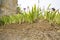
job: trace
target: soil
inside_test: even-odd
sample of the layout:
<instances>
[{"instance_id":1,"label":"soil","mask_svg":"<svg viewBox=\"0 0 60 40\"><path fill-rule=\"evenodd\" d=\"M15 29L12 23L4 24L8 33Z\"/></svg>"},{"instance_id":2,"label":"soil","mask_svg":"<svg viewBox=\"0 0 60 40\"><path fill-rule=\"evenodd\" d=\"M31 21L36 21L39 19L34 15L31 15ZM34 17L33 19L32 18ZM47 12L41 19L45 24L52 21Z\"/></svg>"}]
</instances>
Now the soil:
<instances>
[{"instance_id":1,"label":"soil","mask_svg":"<svg viewBox=\"0 0 60 40\"><path fill-rule=\"evenodd\" d=\"M19 23L5 25L4 26L0 26L0 40L60 40L60 26L55 24L52 24L48 23L48 21L41 20L35 23L31 23L33 24L26 23L18 24Z\"/></svg>"}]
</instances>

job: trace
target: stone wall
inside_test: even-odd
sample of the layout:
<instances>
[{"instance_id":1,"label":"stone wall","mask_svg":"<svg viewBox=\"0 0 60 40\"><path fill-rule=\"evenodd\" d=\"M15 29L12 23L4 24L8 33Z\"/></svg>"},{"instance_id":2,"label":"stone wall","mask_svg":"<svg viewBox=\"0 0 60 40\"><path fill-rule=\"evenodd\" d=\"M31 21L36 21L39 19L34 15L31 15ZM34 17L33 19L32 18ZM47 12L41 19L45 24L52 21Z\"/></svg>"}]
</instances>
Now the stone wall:
<instances>
[{"instance_id":1,"label":"stone wall","mask_svg":"<svg viewBox=\"0 0 60 40\"><path fill-rule=\"evenodd\" d=\"M0 0L0 16L5 15L15 14L17 10L17 0Z\"/></svg>"}]
</instances>

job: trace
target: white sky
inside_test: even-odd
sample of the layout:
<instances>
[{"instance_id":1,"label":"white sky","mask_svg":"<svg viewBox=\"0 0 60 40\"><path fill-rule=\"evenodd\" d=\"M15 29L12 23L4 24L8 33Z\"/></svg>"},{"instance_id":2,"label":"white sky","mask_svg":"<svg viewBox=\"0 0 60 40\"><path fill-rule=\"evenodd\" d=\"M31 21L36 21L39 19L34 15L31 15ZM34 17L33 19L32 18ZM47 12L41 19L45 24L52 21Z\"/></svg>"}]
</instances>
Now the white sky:
<instances>
[{"instance_id":1,"label":"white sky","mask_svg":"<svg viewBox=\"0 0 60 40\"><path fill-rule=\"evenodd\" d=\"M51 4L51 9L53 7L57 9L60 9L60 0L39 0L41 2L39 4L41 8L44 8L42 7L47 8L48 5ZM18 5L22 7L23 8L27 8L28 5L30 8L35 4L38 5L38 0L22 0L18 0Z\"/></svg>"}]
</instances>

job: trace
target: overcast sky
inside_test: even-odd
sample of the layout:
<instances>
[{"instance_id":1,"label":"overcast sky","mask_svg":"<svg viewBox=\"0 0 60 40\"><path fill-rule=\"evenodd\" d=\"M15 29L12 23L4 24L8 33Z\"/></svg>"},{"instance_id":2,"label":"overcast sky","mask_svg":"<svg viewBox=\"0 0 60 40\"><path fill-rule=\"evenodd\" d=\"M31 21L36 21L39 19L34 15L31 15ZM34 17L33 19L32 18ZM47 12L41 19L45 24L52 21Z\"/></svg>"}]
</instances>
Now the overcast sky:
<instances>
[{"instance_id":1,"label":"overcast sky","mask_svg":"<svg viewBox=\"0 0 60 40\"><path fill-rule=\"evenodd\" d=\"M41 2L39 4L41 8L44 8L42 7L47 8L48 5L51 4L51 9L53 7L57 9L60 9L60 0L39 0ZM19 7L20 6L23 8L27 8L28 5L30 8L35 4L38 5L38 0L22 0L18 0Z\"/></svg>"}]
</instances>

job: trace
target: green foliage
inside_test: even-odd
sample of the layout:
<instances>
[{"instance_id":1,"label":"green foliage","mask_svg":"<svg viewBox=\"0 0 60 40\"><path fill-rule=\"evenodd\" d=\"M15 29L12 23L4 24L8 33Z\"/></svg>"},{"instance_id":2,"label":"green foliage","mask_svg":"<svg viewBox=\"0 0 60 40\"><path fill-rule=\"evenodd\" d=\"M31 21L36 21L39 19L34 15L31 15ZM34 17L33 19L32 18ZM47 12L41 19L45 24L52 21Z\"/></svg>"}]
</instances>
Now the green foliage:
<instances>
[{"instance_id":1,"label":"green foliage","mask_svg":"<svg viewBox=\"0 0 60 40\"><path fill-rule=\"evenodd\" d=\"M45 20L46 19L49 23L53 23L60 24L60 13L56 10L57 11L44 10L44 15L40 8L37 8L35 4L34 7L33 5L31 12L29 9L29 12L22 12L22 14L17 14L13 15L5 16L0 17L0 25L2 25L14 23L19 23L20 24L24 22L27 23L33 23L37 21L37 20L41 20L41 19ZM20 10L19 6L18 9L19 10ZM49 4L48 9L50 6Z\"/></svg>"},{"instance_id":2,"label":"green foliage","mask_svg":"<svg viewBox=\"0 0 60 40\"><path fill-rule=\"evenodd\" d=\"M17 7L17 13L21 14L22 12L21 11L21 7Z\"/></svg>"},{"instance_id":3,"label":"green foliage","mask_svg":"<svg viewBox=\"0 0 60 40\"><path fill-rule=\"evenodd\" d=\"M48 10L51 5L50 3L47 8Z\"/></svg>"},{"instance_id":4,"label":"green foliage","mask_svg":"<svg viewBox=\"0 0 60 40\"><path fill-rule=\"evenodd\" d=\"M60 26L60 13L57 13L54 20L56 24L59 24Z\"/></svg>"}]
</instances>

